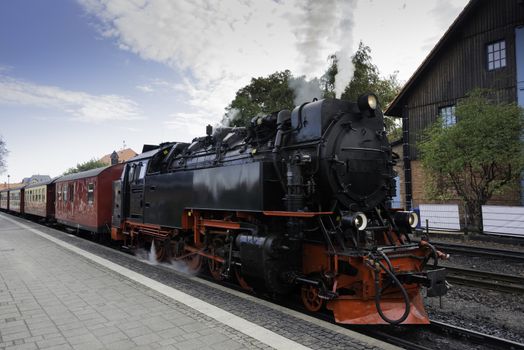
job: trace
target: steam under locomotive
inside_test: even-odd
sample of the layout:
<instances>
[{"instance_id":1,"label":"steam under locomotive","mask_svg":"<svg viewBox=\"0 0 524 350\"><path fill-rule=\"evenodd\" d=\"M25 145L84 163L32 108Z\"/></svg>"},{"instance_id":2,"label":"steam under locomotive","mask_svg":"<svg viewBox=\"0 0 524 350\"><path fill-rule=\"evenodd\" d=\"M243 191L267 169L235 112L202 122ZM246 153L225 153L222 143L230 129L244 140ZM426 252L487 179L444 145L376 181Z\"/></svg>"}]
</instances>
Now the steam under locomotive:
<instances>
[{"instance_id":1,"label":"steam under locomotive","mask_svg":"<svg viewBox=\"0 0 524 350\"><path fill-rule=\"evenodd\" d=\"M420 294L422 286L427 287L427 296L440 296L447 292L444 269L422 270L430 258L436 262L440 254L428 242L412 243L408 235L419 220L415 213L388 209L388 203L395 191L393 166L396 159L387 140L382 113L374 94L360 96L357 103L336 99L325 99L302 104L292 111L284 110L264 116L253 117L248 128L220 128L213 133L211 126L207 126L207 136L194 139L192 143L173 142L145 148L143 153L127 162L120 180L113 184L112 239L123 241L126 247L134 249L154 245L158 259L184 262L190 270L197 271L206 264L214 279L236 278L243 288L280 297L298 292L308 311L319 311L323 306L332 311L337 322L356 324L404 323L408 324L429 323Z\"/></svg>"}]
</instances>

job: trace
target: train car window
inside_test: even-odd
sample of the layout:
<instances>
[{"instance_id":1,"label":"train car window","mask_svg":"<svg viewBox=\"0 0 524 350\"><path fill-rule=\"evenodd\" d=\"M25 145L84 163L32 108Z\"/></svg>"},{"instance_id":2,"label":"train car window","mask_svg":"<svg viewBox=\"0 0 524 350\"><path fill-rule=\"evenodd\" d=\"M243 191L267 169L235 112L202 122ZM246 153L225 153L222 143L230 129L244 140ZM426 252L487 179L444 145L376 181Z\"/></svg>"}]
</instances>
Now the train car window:
<instances>
[{"instance_id":1,"label":"train car window","mask_svg":"<svg viewBox=\"0 0 524 350\"><path fill-rule=\"evenodd\" d=\"M128 176L128 183L132 183L134 180L135 172L135 168L136 170L137 165L138 164L135 163L131 164L129 169Z\"/></svg>"},{"instance_id":2,"label":"train car window","mask_svg":"<svg viewBox=\"0 0 524 350\"><path fill-rule=\"evenodd\" d=\"M140 170L138 178L140 180L142 180L145 176L146 171L147 167L148 161L144 161L139 164L140 166Z\"/></svg>"},{"instance_id":3,"label":"train car window","mask_svg":"<svg viewBox=\"0 0 524 350\"><path fill-rule=\"evenodd\" d=\"M62 198L61 184L57 184L56 187L56 193L57 191L56 196L58 201L60 201Z\"/></svg>"},{"instance_id":4,"label":"train car window","mask_svg":"<svg viewBox=\"0 0 524 350\"><path fill-rule=\"evenodd\" d=\"M92 205L94 201L94 183L89 183L87 187L87 200L88 204Z\"/></svg>"},{"instance_id":5,"label":"train car window","mask_svg":"<svg viewBox=\"0 0 524 350\"><path fill-rule=\"evenodd\" d=\"M68 199L68 195L67 197L68 191L68 186L67 184L63 184L63 200L65 203Z\"/></svg>"}]
</instances>

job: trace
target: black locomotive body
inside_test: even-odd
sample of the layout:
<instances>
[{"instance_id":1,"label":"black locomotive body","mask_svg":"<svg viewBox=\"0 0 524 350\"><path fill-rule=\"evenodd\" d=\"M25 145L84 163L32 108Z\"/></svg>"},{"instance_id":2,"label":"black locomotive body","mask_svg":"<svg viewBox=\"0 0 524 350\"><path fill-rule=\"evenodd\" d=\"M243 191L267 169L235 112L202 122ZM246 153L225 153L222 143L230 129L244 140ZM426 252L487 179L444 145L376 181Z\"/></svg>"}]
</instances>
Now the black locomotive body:
<instances>
[{"instance_id":1,"label":"black locomotive body","mask_svg":"<svg viewBox=\"0 0 524 350\"><path fill-rule=\"evenodd\" d=\"M206 262L212 275L218 279L236 277L243 287L275 295L287 295L298 289L306 307L313 312L324 306L333 311L339 323L428 323L419 292L421 285L428 287L428 295L442 295L446 289L442 270L422 271L431 255L436 261L438 253L428 243L412 244L408 235L417 218L415 213L391 211L387 206L394 192L394 157L385 134L383 116L374 95L363 95L356 103L335 99L326 99L303 104L292 111L284 110L269 115L254 117L249 128L220 128L213 133L209 125L206 136L194 139L192 143L166 143L143 153L127 162L121 180L114 184L114 196L112 237L132 248L154 245L158 258L184 261L191 269L198 270Z\"/></svg>"}]
</instances>

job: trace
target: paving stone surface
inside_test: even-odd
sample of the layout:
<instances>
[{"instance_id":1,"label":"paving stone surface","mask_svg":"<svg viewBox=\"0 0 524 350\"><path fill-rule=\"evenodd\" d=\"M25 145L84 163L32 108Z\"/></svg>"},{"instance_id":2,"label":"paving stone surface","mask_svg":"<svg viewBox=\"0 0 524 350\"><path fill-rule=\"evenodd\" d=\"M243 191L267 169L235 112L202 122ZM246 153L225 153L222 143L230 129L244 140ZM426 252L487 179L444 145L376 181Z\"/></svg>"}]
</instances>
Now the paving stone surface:
<instances>
[{"instance_id":1,"label":"paving stone surface","mask_svg":"<svg viewBox=\"0 0 524 350\"><path fill-rule=\"evenodd\" d=\"M36 344L38 349L53 348L76 349L91 342L100 348L121 349L185 349L194 348L227 349L269 349L270 347L236 330L91 261L11 224L0 216L0 309L6 307L7 314L0 312L0 350L14 345L13 340L3 341L3 330L9 328L6 323L17 322L21 326L16 334L28 330L31 337L42 336L30 344ZM23 223L56 238L214 305L287 338L314 349L379 349L361 337L355 338L298 318L262 304L256 303L196 281L173 266L153 266L132 256L85 239L74 236L52 228L24 221Z\"/></svg>"},{"instance_id":2,"label":"paving stone surface","mask_svg":"<svg viewBox=\"0 0 524 350\"><path fill-rule=\"evenodd\" d=\"M0 349L76 349L185 349L212 348L265 349L266 345L137 283L132 281L32 233L24 230L0 217Z\"/></svg>"}]
</instances>

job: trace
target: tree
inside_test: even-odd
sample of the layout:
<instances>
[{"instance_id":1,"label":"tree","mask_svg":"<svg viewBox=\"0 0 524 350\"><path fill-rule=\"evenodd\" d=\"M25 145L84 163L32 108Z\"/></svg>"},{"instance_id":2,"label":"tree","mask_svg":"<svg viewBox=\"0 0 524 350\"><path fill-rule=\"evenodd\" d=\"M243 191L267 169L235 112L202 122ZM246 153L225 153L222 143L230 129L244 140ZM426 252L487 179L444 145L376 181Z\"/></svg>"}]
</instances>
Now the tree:
<instances>
[{"instance_id":1,"label":"tree","mask_svg":"<svg viewBox=\"0 0 524 350\"><path fill-rule=\"evenodd\" d=\"M289 86L289 81L291 78L291 71L287 70L282 72L276 72L266 77L252 78L250 83L237 92L235 98L226 109L226 115L229 119L229 125L234 126L247 126L252 118L261 114L268 114L285 108L292 109L294 106L294 94L292 90Z\"/></svg>"},{"instance_id":2,"label":"tree","mask_svg":"<svg viewBox=\"0 0 524 350\"><path fill-rule=\"evenodd\" d=\"M435 124L428 129L420 146L422 164L428 175L426 190L432 199L444 199L456 196L464 202L467 220L470 229L482 232L482 213L481 208L494 194L501 193L515 185L524 169L524 148L520 137L524 126L524 112L514 103L498 103L493 100L493 92L478 89L473 91L464 99L457 104L456 111L457 123L448 127L440 117Z\"/></svg>"},{"instance_id":3,"label":"tree","mask_svg":"<svg viewBox=\"0 0 524 350\"><path fill-rule=\"evenodd\" d=\"M382 107L385 108L396 96L400 92L401 86L398 80L396 72L386 77L381 77L379 70L372 62L371 49L360 41L358 50L352 57L352 62L354 66L354 70L353 77L340 98L352 101L356 101L361 94L366 93L375 93L380 101ZM325 97L334 97L334 82L338 73L337 64L337 57L334 55L329 58L331 62L330 66L322 78L324 93ZM401 131L399 127L392 118L386 116L385 121L386 131L398 139L402 135Z\"/></svg>"},{"instance_id":4,"label":"tree","mask_svg":"<svg viewBox=\"0 0 524 350\"><path fill-rule=\"evenodd\" d=\"M6 159L5 159L8 153L8 151L5 144L5 142L0 136L0 174L4 172L5 172L6 168Z\"/></svg>"},{"instance_id":5,"label":"tree","mask_svg":"<svg viewBox=\"0 0 524 350\"><path fill-rule=\"evenodd\" d=\"M336 98L335 87L335 80L338 73L338 60L336 55L330 55L328 59L330 63L328 69L320 79L322 87L323 95L324 98Z\"/></svg>"},{"instance_id":6,"label":"tree","mask_svg":"<svg viewBox=\"0 0 524 350\"><path fill-rule=\"evenodd\" d=\"M74 167L70 168L65 171L63 175L66 175L85 171L98 168L104 167L109 165L101 161L94 158L84 163L79 163Z\"/></svg>"}]
</instances>

